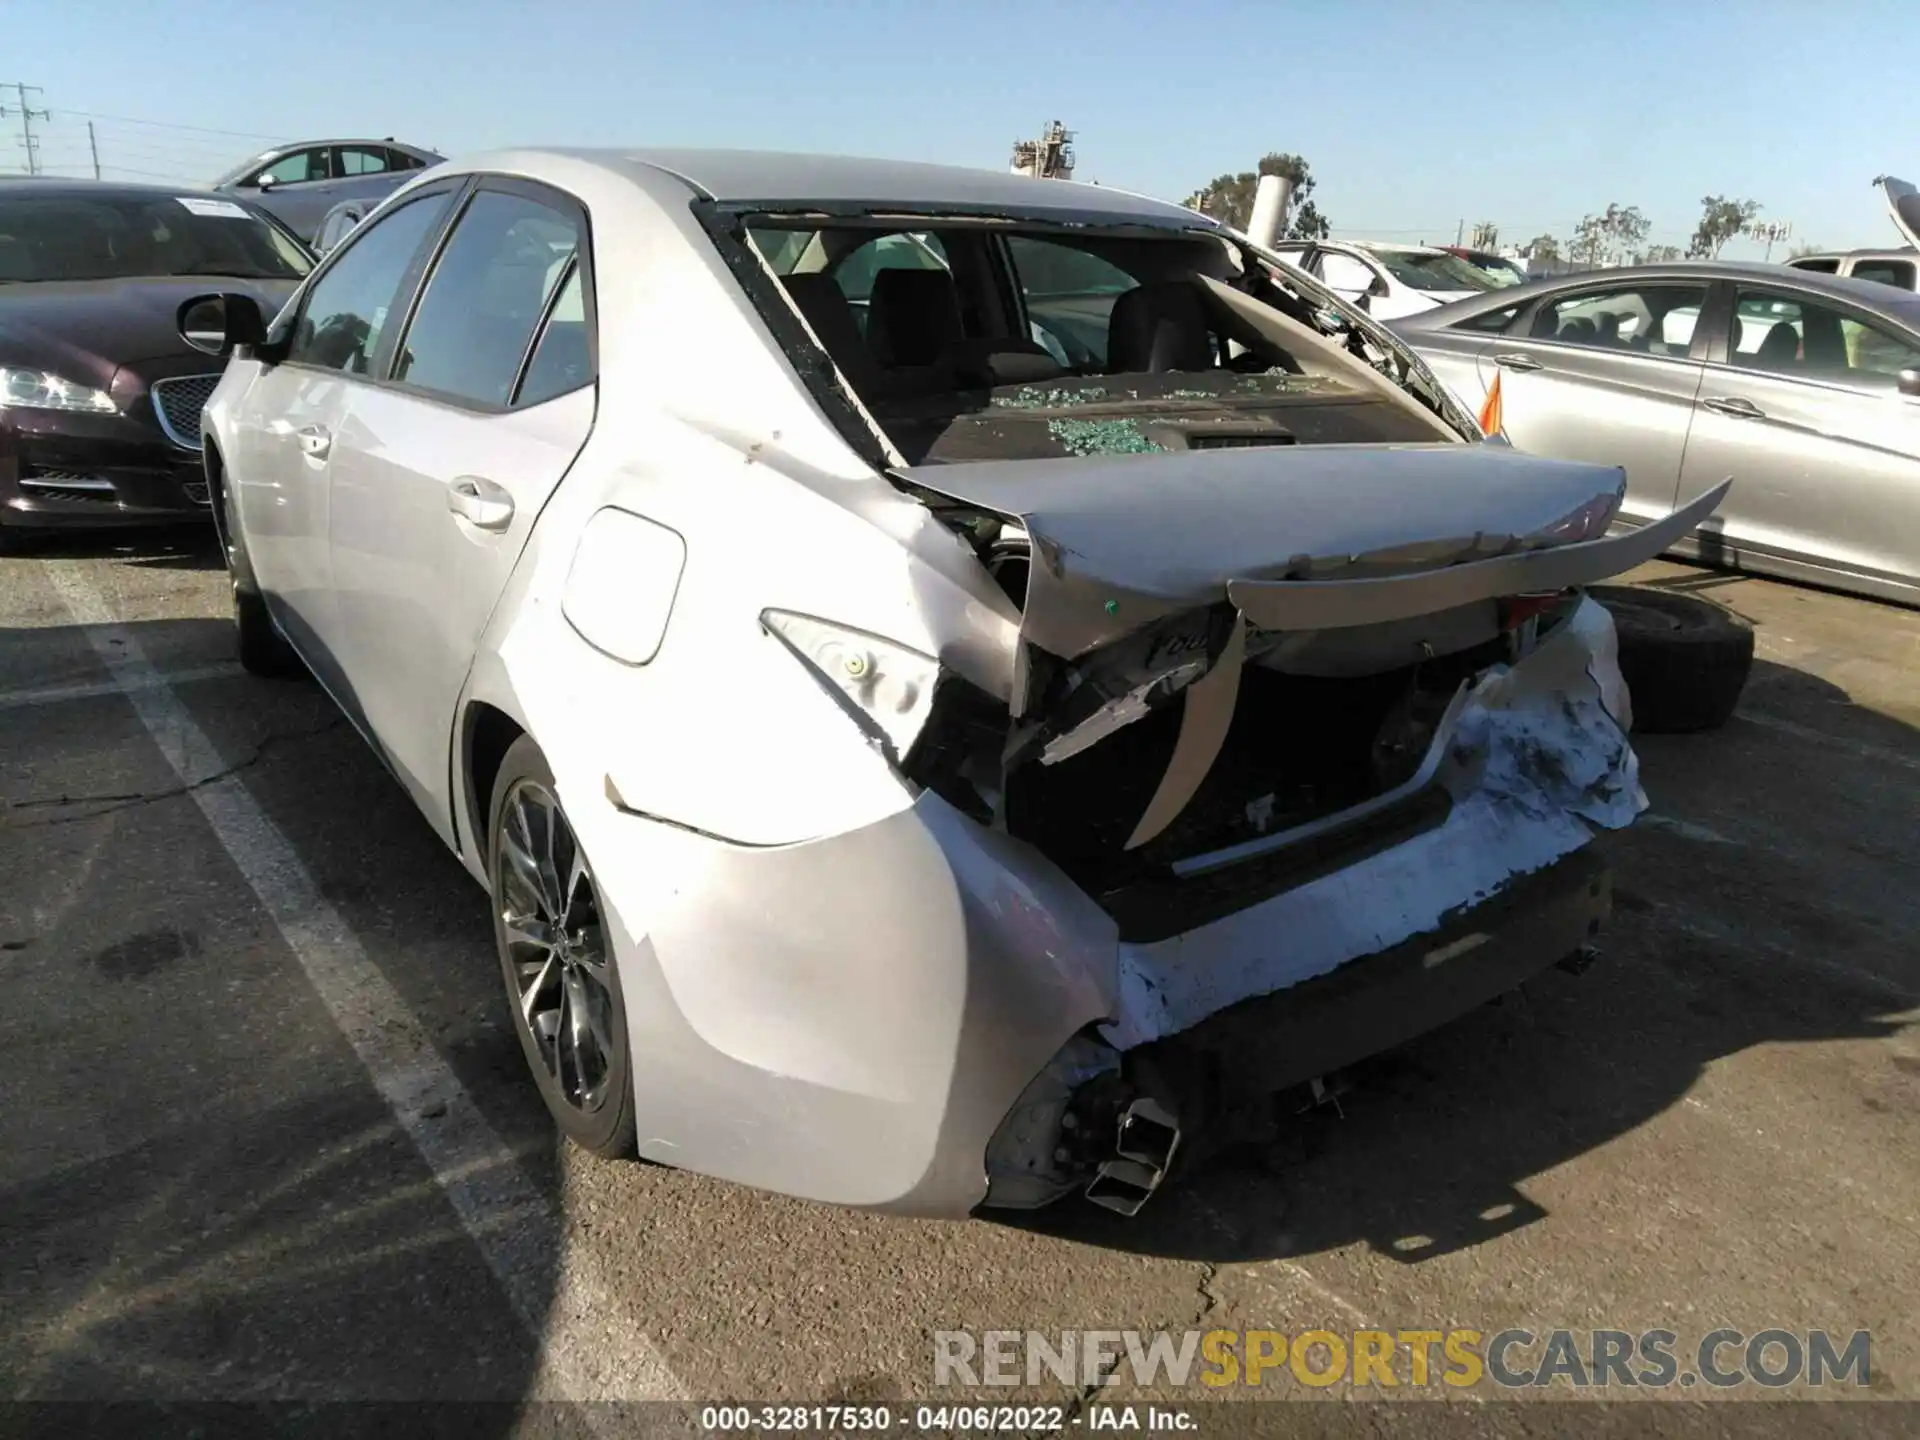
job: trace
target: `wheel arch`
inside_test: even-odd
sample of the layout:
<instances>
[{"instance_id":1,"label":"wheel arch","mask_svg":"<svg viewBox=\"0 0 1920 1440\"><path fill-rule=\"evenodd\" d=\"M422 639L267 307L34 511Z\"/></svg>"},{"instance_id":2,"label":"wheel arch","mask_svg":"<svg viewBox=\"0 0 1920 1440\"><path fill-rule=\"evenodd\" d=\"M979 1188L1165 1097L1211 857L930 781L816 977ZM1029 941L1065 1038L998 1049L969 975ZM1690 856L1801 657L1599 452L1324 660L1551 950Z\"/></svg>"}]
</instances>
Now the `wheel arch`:
<instances>
[{"instance_id":1,"label":"wheel arch","mask_svg":"<svg viewBox=\"0 0 1920 1440\"><path fill-rule=\"evenodd\" d=\"M483 838L489 821L494 785L505 757L514 742L528 733L520 721L507 711L482 699L471 699L462 712L454 758L458 771L453 792L457 798L454 824L456 848L484 869L488 859Z\"/></svg>"}]
</instances>

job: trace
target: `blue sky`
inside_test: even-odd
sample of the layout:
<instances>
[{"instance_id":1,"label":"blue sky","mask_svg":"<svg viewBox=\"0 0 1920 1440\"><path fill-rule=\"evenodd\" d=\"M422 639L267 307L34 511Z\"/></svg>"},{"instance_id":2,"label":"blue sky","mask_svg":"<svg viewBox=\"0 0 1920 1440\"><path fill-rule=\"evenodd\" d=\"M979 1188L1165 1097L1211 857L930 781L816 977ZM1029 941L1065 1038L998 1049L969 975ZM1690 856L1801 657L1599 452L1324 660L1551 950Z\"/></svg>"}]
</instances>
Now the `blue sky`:
<instances>
[{"instance_id":1,"label":"blue sky","mask_svg":"<svg viewBox=\"0 0 1920 1440\"><path fill-rule=\"evenodd\" d=\"M1494 220L1508 242L1569 233L1581 216L1614 202L1639 205L1653 222L1652 242L1685 244L1706 193L1755 198L1801 240L1832 246L1893 244L1896 235L1870 182L1885 169L1920 180L1920 148L1910 98L1920 14L1913 0L1425 0L1185 0L1181 5L1069 0L873 3L869 0L712 0L671 6L634 0L251 0L0 0L6 79L43 86L45 166L80 174L88 167L86 119L93 116L103 163L122 176L208 179L271 137L388 133L452 153L506 143L701 144L838 151L1004 167L1013 141L1058 116L1078 132L1079 177L1175 199L1274 148L1306 155L1320 184L1316 198L1341 235L1450 241L1460 221ZM12 93L0 94L0 168L22 165Z\"/></svg>"}]
</instances>

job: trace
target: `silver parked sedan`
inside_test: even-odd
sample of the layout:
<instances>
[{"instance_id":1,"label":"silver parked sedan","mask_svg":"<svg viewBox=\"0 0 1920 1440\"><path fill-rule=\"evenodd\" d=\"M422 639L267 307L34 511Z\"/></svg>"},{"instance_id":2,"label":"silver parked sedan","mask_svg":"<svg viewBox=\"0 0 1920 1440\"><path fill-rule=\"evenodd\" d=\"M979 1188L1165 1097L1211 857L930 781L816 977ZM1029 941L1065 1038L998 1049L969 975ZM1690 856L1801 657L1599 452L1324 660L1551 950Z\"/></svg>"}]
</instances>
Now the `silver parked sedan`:
<instances>
[{"instance_id":1,"label":"silver parked sedan","mask_svg":"<svg viewBox=\"0 0 1920 1440\"><path fill-rule=\"evenodd\" d=\"M1644 808L1612 621L1580 587L1645 560L1713 508L1718 491L1643 532L1607 538L1623 487L1619 469L1543 460L1483 441L1409 352L1373 321L1192 211L1103 188L910 164L719 152L518 151L485 155L419 178L352 230L271 326L245 296L221 297L228 370L205 415L205 462L228 559L241 660L256 673L310 668L490 897L498 959L524 1055L556 1123L579 1143L828 1201L937 1215L1044 1203L1075 1191L1131 1214L1208 1129L1212 1096L1257 1100L1441 1023L1583 949L1609 903L1596 832L1628 826ZM1032 335L1065 333L1078 337L1064 362Z\"/></svg>"},{"instance_id":2,"label":"silver parked sedan","mask_svg":"<svg viewBox=\"0 0 1920 1440\"><path fill-rule=\"evenodd\" d=\"M330 211L348 200L376 203L423 169L439 163L443 157L432 151L388 139L304 141L281 145L254 156L213 182L210 188L242 196L275 214L309 242L315 239Z\"/></svg>"},{"instance_id":3,"label":"silver parked sedan","mask_svg":"<svg viewBox=\"0 0 1920 1440\"><path fill-rule=\"evenodd\" d=\"M1712 262L1598 271L1507 289L1393 323L1465 405L1480 407L1497 376L1503 431L1517 448L1534 454L1623 465L1629 482L1621 523L1644 524L1665 517L1729 476L1738 482L1714 518L1673 548L1678 555L1920 604L1920 299L1882 284L1825 276L1775 265Z\"/></svg>"}]
</instances>

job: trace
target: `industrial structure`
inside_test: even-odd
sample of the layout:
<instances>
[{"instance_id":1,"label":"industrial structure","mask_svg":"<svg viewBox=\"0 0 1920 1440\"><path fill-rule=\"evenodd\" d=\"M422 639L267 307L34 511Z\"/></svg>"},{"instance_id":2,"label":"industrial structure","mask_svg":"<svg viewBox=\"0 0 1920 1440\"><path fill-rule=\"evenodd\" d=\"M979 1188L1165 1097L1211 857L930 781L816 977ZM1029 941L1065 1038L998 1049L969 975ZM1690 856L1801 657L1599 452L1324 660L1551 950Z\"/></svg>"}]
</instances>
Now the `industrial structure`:
<instances>
[{"instance_id":1,"label":"industrial structure","mask_svg":"<svg viewBox=\"0 0 1920 1440\"><path fill-rule=\"evenodd\" d=\"M1074 132L1067 130L1059 120L1048 123L1040 139L1017 141L1013 147L1011 172L1036 178L1072 179L1075 160L1073 146Z\"/></svg>"}]
</instances>

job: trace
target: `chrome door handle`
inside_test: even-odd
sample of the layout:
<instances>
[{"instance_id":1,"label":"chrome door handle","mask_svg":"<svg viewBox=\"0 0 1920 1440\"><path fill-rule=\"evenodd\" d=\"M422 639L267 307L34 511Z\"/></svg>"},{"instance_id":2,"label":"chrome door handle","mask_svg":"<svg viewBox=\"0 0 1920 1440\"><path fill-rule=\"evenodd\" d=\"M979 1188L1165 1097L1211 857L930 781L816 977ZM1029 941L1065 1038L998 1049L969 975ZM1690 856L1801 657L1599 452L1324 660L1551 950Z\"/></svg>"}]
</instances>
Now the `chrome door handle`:
<instances>
[{"instance_id":1,"label":"chrome door handle","mask_svg":"<svg viewBox=\"0 0 1920 1440\"><path fill-rule=\"evenodd\" d=\"M1544 368L1542 364L1528 355L1519 353L1511 353L1493 356L1496 365L1517 372L1527 372L1538 371Z\"/></svg>"},{"instance_id":2,"label":"chrome door handle","mask_svg":"<svg viewBox=\"0 0 1920 1440\"><path fill-rule=\"evenodd\" d=\"M329 452L332 441L331 433L322 426L306 426L295 433L302 452L313 458L322 458Z\"/></svg>"},{"instance_id":3,"label":"chrome door handle","mask_svg":"<svg viewBox=\"0 0 1920 1440\"><path fill-rule=\"evenodd\" d=\"M1713 397L1701 402L1703 408L1735 418L1750 419L1765 419L1765 412L1752 402L1741 397Z\"/></svg>"},{"instance_id":4,"label":"chrome door handle","mask_svg":"<svg viewBox=\"0 0 1920 1440\"><path fill-rule=\"evenodd\" d=\"M514 514L514 505L510 494L501 486L479 477L462 476L450 483L447 493L447 505L449 510L479 529L492 532L504 531L510 524Z\"/></svg>"}]
</instances>

